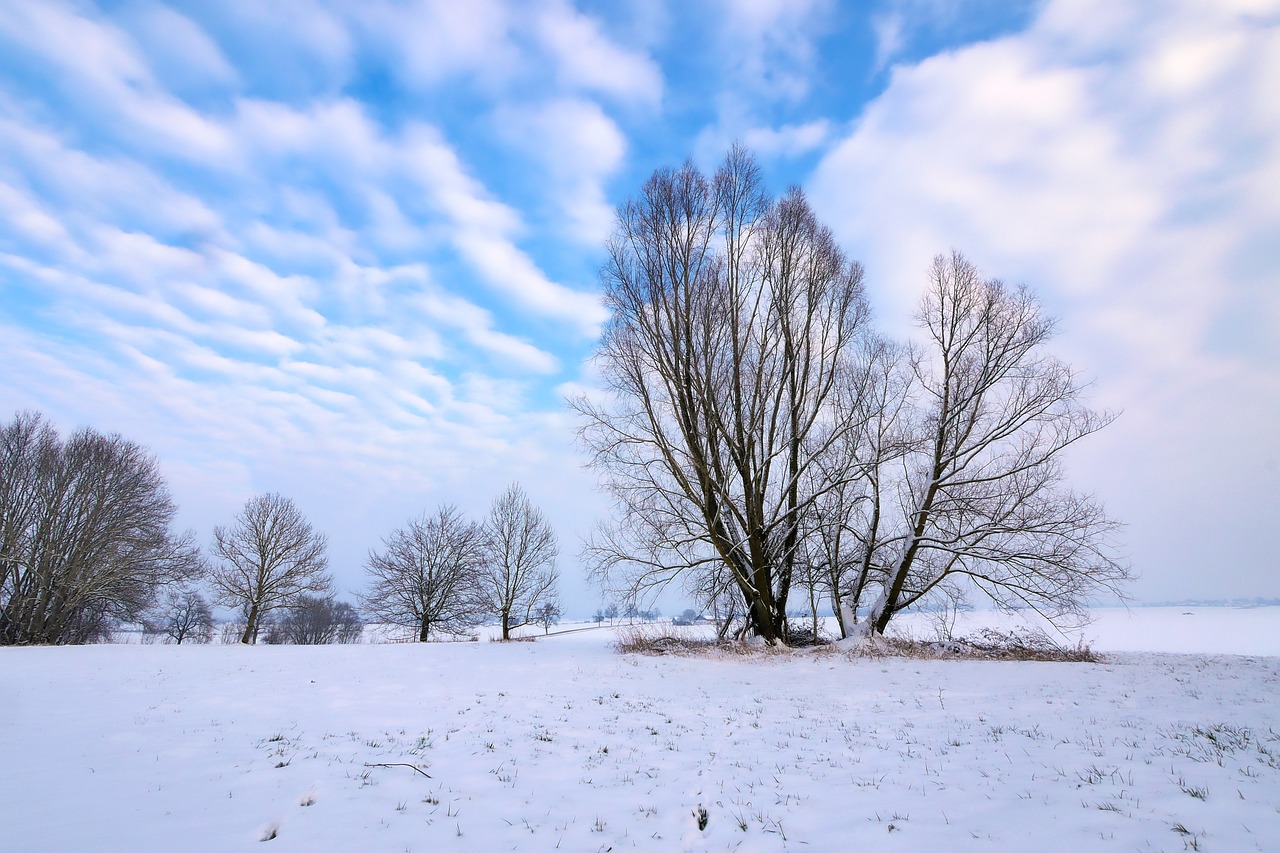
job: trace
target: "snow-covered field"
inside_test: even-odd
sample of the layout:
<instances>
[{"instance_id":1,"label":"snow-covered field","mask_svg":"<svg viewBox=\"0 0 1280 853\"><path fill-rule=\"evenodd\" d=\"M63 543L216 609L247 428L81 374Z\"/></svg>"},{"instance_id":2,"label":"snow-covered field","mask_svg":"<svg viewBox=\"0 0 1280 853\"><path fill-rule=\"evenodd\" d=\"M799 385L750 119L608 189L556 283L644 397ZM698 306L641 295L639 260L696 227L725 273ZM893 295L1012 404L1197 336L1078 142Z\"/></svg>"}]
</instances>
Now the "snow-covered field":
<instances>
[{"instance_id":1,"label":"snow-covered field","mask_svg":"<svg viewBox=\"0 0 1280 853\"><path fill-rule=\"evenodd\" d=\"M1217 653L1280 654L1280 608L1136 610L1114 629L1106 617L1092 628L1097 649L1121 648L1100 665L850 658L830 650L697 658L619 656L608 628L523 643L402 644L322 647L120 646L0 649L0 848L16 851L287 850L301 851L568 850L1280 850L1280 658ZM1223 629L1248 624L1222 649ZM1215 654L1152 653L1171 648Z\"/></svg>"}]
</instances>

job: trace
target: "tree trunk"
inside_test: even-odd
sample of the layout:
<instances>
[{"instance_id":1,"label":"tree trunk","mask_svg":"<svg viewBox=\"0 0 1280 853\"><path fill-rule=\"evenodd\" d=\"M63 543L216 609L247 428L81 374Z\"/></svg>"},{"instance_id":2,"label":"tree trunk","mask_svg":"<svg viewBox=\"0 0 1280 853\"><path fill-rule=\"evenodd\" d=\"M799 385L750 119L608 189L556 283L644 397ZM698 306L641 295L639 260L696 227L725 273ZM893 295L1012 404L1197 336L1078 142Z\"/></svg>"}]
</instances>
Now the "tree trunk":
<instances>
[{"instance_id":1,"label":"tree trunk","mask_svg":"<svg viewBox=\"0 0 1280 853\"><path fill-rule=\"evenodd\" d=\"M256 642L258 630L259 613L259 609L255 604L250 610L246 624L245 630L241 638L241 644L252 644Z\"/></svg>"}]
</instances>

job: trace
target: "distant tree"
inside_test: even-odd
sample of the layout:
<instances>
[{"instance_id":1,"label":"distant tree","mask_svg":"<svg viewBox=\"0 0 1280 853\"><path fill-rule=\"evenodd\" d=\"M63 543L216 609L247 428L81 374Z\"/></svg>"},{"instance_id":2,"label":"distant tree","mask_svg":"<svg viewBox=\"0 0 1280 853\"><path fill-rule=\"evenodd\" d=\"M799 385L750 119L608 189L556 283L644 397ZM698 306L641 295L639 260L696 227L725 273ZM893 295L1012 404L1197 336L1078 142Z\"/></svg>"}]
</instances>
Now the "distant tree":
<instances>
[{"instance_id":1,"label":"distant tree","mask_svg":"<svg viewBox=\"0 0 1280 853\"><path fill-rule=\"evenodd\" d=\"M619 609L616 603L610 603L605 609L603 615L607 618L611 625L612 625L619 615Z\"/></svg>"},{"instance_id":2,"label":"distant tree","mask_svg":"<svg viewBox=\"0 0 1280 853\"><path fill-rule=\"evenodd\" d=\"M598 608L592 618L592 621L597 624L602 623L606 618L604 613L602 609Z\"/></svg>"},{"instance_id":3,"label":"distant tree","mask_svg":"<svg viewBox=\"0 0 1280 853\"><path fill-rule=\"evenodd\" d=\"M536 616L536 621L544 627L544 634L549 633L549 628L559 623L562 615L560 606L557 602L551 601L547 601L537 607Z\"/></svg>"},{"instance_id":4,"label":"distant tree","mask_svg":"<svg viewBox=\"0 0 1280 853\"><path fill-rule=\"evenodd\" d=\"M698 620L700 614L696 611L692 609L685 609L679 616L674 619L675 623L679 625L691 625Z\"/></svg>"},{"instance_id":5,"label":"distant tree","mask_svg":"<svg viewBox=\"0 0 1280 853\"><path fill-rule=\"evenodd\" d=\"M271 644L318 645L337 643L356 643L361 640L364 624L355 608L350 603L337 601L329 597L303 594L288 608L280 611L269 621L265 641Z\"/></svg>"},{"instance_id":6,"label":"distant tree","mask_svg":"<svg viewBox=\"0 0 1280 853\"><path fill-rule=\"evenodd\" d=\"M484 530L486 545L486 563L479 576L479 593L486 610L500 619L503 640L510 639L511 630L534 621L536 608L555 597L558 574L554 562L558 552L557 537L545 515L532 504L521 487L513 483L492 505Z\"/></svg>"},{"instance_id":7,"label":"distant tree","mask_svg":"<svg viewBox=\"0 0 1280 853\"><path fill-rule=\"evenodd\" d=\"M236 517L232 527L214 527L214 553L222 561L212 569L210 578L220 604L239 608L245 622L240 642L247 644L256 642L262 621L275 609L291 607L303 594L322 595L331 590L332 578L327 572L326 535L315 531L291 500L278 494L270 493L251 498Z\"/></svg>"},{"instance_id":8,"label":"distant tree","mask_svg":"<svg viewBox=\"0 0 1280 853\"><path fill-rule=\"evenodd\" d=\"M176 535L169 529L176 512L155 458L139 445L116 434L104 435L87 428L74 432L64 441L40 414L27 411L0 427L0 644L81 643L105 639L117 621L140 621L166 586L197 576L203 566L192 534Z\"/></svg>"},{"instance_id":9,"label":"distant tree","mask_svg":"<svg viewBox=\"0 0 1280 853\"><path fill-rule=\"evenodd\" d=\"M228 644L239 643L244 631L244 623L236 621L227 621L221 624L219 631L219 636L221 644Z\"/></svg>"},{"instance_id":10,"label":"distant tree","mask_svg":"<svg viewBox=\"0 0 1280 853\"><path fill-rule=\"evenodd\" d=\"M202 644L211 642L214 632L213 614L208 602L200 592L189 587L168 590L152 622L155 629L179 645L185 641Z\"/></svg>"},{"instance_id":11,"label":"distant tree","mask_svg":"<svg viewBox=\"0 0 1280 853\"><path fill-rule=\"evenodd\" d=\"M372 587L362 599L364 608L373 620L414 629L419 641L426 642L432 631L456 633L479 623L483 608L478 598L480 583L479 573L486 557L486 541L483 529L476 523L465 520L453 505L441 505L434 514L410 521L406 527L394 531L385 539L383 551L370 553L365 567L372 579Z\"/></svg>"}]
</instances>

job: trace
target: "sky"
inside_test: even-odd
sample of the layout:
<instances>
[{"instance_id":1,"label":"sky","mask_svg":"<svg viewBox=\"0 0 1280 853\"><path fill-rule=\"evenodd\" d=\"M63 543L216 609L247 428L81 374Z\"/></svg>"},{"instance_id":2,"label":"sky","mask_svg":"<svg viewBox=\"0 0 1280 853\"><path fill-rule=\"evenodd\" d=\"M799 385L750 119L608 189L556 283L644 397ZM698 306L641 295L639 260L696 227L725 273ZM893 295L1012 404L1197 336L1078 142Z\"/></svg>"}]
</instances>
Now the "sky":
<instances>
[{"instance_id":1,"label":"sky","mask_svg":"<svg viewBox=\"0 0 1280 853\"><path fill-rule=\"evenodd\" d=\"M610 512L585 463L565 396L593 386L591 355L604 319L597 276L615 210L655 169L692 160L710 172L735 139L753 150L774 193L799 184L847 252L863 263L879 329L907 339L932 255L959 248L988 275L1029 286L1061 324L1052 348L1088 382L1093 406L1123 411L1117 422L1072 452L1069 479L1127 524L1122 545L1137 574L1135 601L1280 596L1274 535L1280 496L1280 3L1275 0L1059 1L626 0L599 2L233 0L185 3L0 0L0 418L35 408L66 432L83 425L124 434L157 454L180 513L204 543L256 493L284 493L330 538L330 564L345 598L364 589L363 560L395 528L446 501L478 519L506 484L517 480L557 526L565 611L584 616L601 603L578 566L579 539Z\"/></svg>"}]
</instances>

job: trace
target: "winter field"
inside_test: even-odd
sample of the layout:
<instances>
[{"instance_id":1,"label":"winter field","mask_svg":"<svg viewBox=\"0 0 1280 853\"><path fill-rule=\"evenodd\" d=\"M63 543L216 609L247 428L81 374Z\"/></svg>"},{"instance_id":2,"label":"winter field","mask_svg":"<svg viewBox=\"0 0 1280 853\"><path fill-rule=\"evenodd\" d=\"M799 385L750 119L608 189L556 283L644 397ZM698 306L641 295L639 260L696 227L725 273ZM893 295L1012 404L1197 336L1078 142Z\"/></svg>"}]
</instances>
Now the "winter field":
<instances>
[{"instance_id":1,"label":"winter field","mask_svg":"<svg viewBox=\"0 0 1280 853\"><path fill-rule=\"evenodd\" d=\"M1280 609L1162 608L1107 612L1088 632L1104 663L1077 664L852 657L835 649L692 657L618 655L607 627L523 643L391 644L319 647L114 645L0 649L0 819L4 849L16 851L114 851L773 850L1277 850L1280 835ZM927 617L912 627L927 635Z\"/></svg>"}]
</instances>

